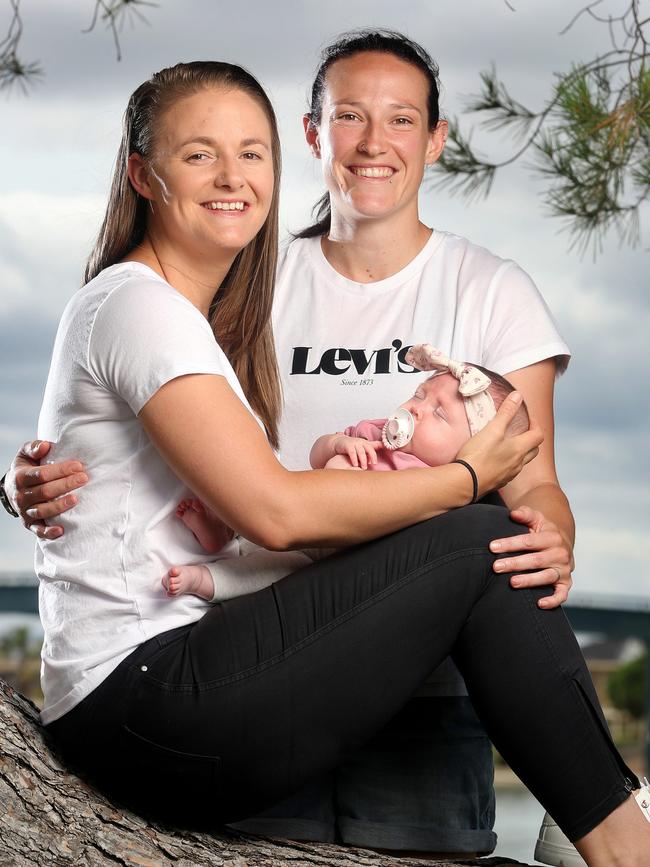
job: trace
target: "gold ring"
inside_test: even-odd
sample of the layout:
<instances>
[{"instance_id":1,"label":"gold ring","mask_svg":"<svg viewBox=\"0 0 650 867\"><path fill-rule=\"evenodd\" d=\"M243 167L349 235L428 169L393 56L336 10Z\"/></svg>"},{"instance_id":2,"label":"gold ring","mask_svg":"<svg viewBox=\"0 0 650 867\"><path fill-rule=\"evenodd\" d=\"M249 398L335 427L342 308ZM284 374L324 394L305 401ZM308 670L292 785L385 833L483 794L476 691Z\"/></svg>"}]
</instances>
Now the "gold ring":
<instances>
[{"instance_id":1,"label":"gold ring","mask_svg":"<svg viewBox=\"0 0 650 867\"><path fill-rule=\"evenodd\" d=\"M559 568L554 566L549 567L554 570L557 576L557 581L560 581L561 579L561 574Z\"/></svg>"}]
</instances>

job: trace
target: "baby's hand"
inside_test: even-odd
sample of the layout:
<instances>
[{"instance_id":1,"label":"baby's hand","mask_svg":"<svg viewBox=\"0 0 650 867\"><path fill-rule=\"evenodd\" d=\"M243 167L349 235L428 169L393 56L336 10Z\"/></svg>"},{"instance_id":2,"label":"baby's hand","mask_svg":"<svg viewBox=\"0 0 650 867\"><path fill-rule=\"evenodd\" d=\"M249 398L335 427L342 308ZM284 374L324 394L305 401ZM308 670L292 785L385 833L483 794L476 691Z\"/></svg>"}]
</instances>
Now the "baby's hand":
<instances>
[{"instance_id":1,"label":"baby's hand","mask_svg":"<svg viewBox=\"0 0 650 867\"><path fill-rule=\"evenodd\" d=\"M370 441L360 437L353 437L342 434L334 440L333 446L336 454L347 456L352 466L366 470L369 464L375 464L377 461L377 449L383 448L382 441Z\"/></svg>"}]
</instances>

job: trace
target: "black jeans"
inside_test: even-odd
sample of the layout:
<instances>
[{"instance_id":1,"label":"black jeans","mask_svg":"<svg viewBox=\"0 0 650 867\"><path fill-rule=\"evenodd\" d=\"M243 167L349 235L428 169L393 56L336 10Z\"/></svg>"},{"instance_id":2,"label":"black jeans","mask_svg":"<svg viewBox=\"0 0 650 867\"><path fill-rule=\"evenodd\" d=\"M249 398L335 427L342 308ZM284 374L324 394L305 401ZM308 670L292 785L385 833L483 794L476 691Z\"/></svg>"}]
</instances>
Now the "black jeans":
<instances>
[{"instance_id":1,"label":"black jeans","mask_svg":"<svg viewBox=\"0 0 650 867\"><path fill-rule=\"evenodd\" d=\"M69 761L90 773L105 789L142 813L200 827L250 816L338 764L389 721L441 659L451 653L465 679L472 702L498 750L572 840L585 835L626 798L637 781L613 747L582 656L562 610L541 611L535 603L549 590L512 590L507 575L495 575L489 540L525 531L499 507L478 505L458 510L316 562L264 590L216 605L196 623L161 634L138 647L94 692L62 718L47 726Z\"/></svg>"}]
</instances>

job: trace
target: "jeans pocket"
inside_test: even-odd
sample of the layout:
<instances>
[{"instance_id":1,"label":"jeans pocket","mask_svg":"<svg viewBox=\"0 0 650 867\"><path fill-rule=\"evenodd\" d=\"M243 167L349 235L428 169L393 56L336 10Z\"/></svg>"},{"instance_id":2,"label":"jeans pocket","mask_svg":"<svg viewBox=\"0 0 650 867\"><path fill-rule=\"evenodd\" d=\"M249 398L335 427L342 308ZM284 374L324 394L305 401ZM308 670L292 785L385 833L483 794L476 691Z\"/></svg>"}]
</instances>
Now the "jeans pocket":
<instances>
[{"instance_id":1,"label":"jeans pocket","mask_svg":"<svg viewBox=\"0 0 650 867\"><path fill-rule=\"evenodd\" d=\"M175 749L155 742L123 724L120 737L122 773L126 778L121 781L120 789L126 793L128 803L139 813L187 825L205 826L206 821L218 822L221 811L221 756L192 753Z\"/></svg>"}]
</instances>

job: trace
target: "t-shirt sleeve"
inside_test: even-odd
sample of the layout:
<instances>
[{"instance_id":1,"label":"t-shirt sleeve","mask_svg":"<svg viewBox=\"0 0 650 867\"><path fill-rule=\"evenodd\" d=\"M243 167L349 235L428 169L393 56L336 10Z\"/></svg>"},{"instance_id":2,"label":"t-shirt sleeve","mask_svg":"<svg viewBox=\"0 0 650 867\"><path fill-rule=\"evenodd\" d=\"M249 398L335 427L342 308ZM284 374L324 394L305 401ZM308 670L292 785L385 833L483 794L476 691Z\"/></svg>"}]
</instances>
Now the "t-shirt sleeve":
<instances>
[{"instance_id":1,"label":"t-shirt sleeve","mask_svg":"<svg viewBox=\"0 0 650 867\"><path fill-rule=\"evenodd\" d=\"M166 383L179 376L196 373L227 375L228 362L216 341L209 323L186 298L162 282L147 279L126 282L112 291L99 307L94 318L88 342L88 369L97 382L120 396L137 415L150 398Z\"/></svg>"},{"instance_id":2,"label":"t-shirt sleeve","mask_svg":"<svg viewBox=\"0 0 650 867\"><path fill-rule=\"evenodd\" d=\"M483 324L484 342L483 365L502 375L548 358L555 358L558 375L564 372L570 359L570 350L560 334L554 319L544 299L529 275L514 262L505 262L497 271L491 283L483 313L485 317Z\"/></svg>"}]
</instances>

